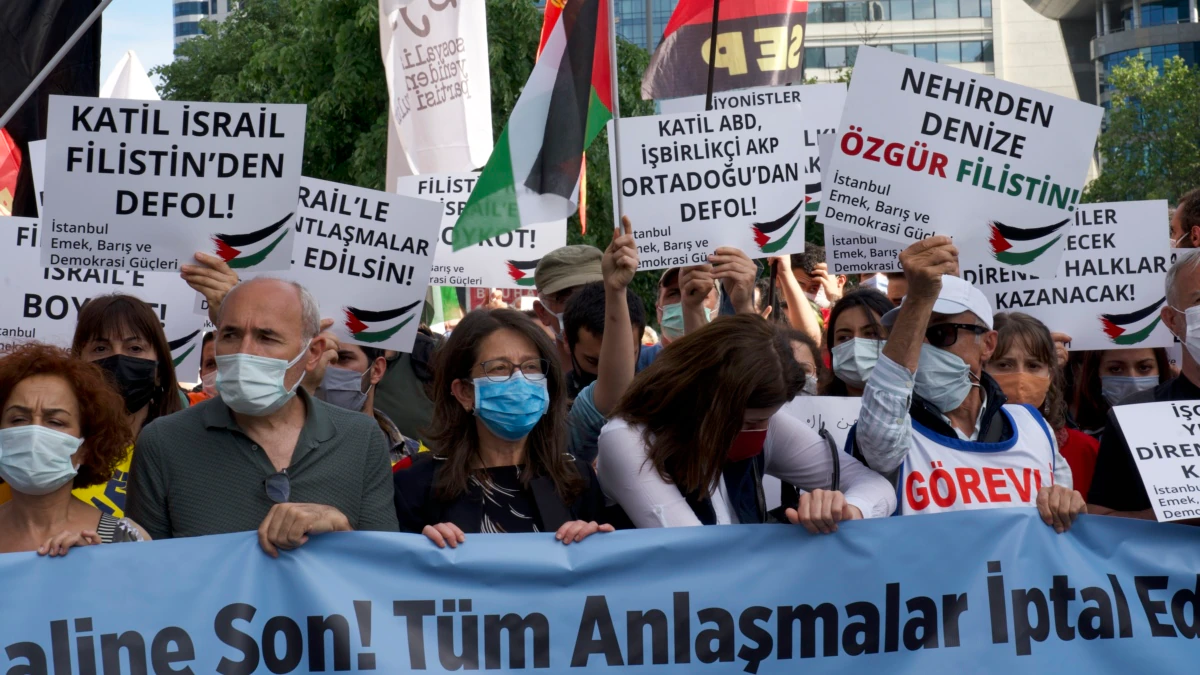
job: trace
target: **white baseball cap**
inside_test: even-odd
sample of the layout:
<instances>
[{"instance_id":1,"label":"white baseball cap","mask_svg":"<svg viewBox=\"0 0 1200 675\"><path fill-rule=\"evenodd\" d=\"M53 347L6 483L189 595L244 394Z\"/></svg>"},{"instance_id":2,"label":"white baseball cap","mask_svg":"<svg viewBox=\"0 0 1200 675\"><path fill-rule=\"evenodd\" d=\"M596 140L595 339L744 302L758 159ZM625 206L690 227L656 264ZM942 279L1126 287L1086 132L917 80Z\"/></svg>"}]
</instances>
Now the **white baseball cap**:
<instances>
[{"instance_id":1,"label":"white baseball cap","mask_svg":"<svg viewBox=\"0 0 1200 675\"><path fill-rule=\"evenodd\" d=\"M942 287L933 307L933 314L954 315L971 311L990 331L993 327L993 311L984 294L970 283L956 276L942 275L941 280ZM893 325L903 304L903 300L901 306L886 313L881 319L882 324L889 328ZM906 295L904 301L908 300Z\"/></svg>"}]
</instances>

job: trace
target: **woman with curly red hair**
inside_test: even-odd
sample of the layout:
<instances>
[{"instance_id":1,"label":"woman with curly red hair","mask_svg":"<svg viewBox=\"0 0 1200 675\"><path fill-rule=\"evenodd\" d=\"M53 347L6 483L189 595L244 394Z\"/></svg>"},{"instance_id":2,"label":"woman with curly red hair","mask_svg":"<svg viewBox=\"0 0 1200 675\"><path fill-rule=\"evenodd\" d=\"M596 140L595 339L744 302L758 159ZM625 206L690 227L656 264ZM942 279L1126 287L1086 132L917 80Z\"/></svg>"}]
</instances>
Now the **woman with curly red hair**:
<instances>
[{"instance_id":1,"label":"woman with curly red hair","mask_svg":"<svg viewBox=\"0 0 1200 675\"><path fill-rule=\"evenodd\" d=\"M21 346L0 360L0 477L11 489L11 500L0 506L0 553L36 551L41 555L63 555L73 546L148 539L139 526L126 519L119 520L74 497L71 490L106 483L123 457L131 433L122 398L106 381L103 369L72 357L64 350L35 342Z\"/></svg>"}]
</instances>

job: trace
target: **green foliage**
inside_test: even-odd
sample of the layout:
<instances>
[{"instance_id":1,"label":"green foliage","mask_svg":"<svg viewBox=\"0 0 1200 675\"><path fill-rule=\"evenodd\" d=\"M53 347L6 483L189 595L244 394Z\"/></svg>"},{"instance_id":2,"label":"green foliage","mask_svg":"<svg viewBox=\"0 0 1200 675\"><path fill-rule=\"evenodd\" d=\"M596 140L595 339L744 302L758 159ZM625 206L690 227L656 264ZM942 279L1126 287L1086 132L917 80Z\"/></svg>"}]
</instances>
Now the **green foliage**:
<instances>
[{"instance_id":1,"label":"green foliage","mask_svg":"<svg viewBox=\"0 0 1200 675\"><path fill-rule=\"evenodd\" d=\"M1102 160L1102 173L1084 191L1083 202L1096 202L1156 199L1175 201L1184 193L1200 184L1200 67L1189 68L1178 56L1166 62L1161 72L1138 56L1113 69L1108 78L1112 90L1112 108L1098 145Z\"/></svg>"}]
</instances>

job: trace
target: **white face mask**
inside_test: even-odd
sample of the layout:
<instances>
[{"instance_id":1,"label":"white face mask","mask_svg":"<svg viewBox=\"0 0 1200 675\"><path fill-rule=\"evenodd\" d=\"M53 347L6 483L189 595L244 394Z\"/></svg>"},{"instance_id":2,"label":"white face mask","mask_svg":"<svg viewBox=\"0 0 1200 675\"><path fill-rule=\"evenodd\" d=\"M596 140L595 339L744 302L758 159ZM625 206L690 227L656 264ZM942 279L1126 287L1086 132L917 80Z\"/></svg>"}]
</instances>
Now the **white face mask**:
<instances>
[{"instance_id":1,"label":"white face mask","mask_svg":"<svg viewBox=\"0 0 1200 675\"><path fill-rule=\"evenodd\" d=\"M207 374L201 376L202 392L211 398L217 396L216 383L217 371L213 370Z\"/></svg>"},{"instance_id":2,"label":"white face mask","mask_svg":"<svg viewBox=\"0 0 1200 675\"><path fill-rule=\"evenodd\" d=\"M971 373L969 365L955 354L928 344L922 344L918 368L914 378L914 392L943 413L948 413L960 407L975 384L971 381Z\"/></svg>"},{"instance_id":3,"label":"white face mask","mask_svg":"<svg viewBox=\"0 0 1200 675\"><path fill-rule=\"evenodd\" d=\"M311 343L311 338L292 361L240 353L216 356L217 370L216 387L223 402L236 412L252 416L267 416L282 408L294 395L302 380L302 376L289 388L284 384L287 371L305 356Z\"/></svg>"},{"instance_id":4,"label":"white face mask","mask_svg":"<svg viewBox=\"0 0 1200 675\"><path fill-rule=\"evenodd\" d=\"M1156 387L1159 383L1159 376L1101 376L1101 392L1110 405L1116 405L1133 394Z\"/></svg>"},{"instance_id":5,"label":"white face mask","mask_svg":"<svg viewBox=\"0 0 1200 675\"><path fill-rule=\"evenodd\" d=\"M808 396L816 396L818 393L818 380L815 374L810 374L806 376L805 384L801 391L801 395Z\"/></svg>"},{"instance_id":6,"label":"white face mask","mask_svg":"<svg viewBox=\"0 0 1200 675\"><path fill-rule=\"evenodd\" d=\"M831 305L831 304L826 295L824 286L822 286L814 293L805 292L806 297L811 301L816 304L819 309L828 309Z\"/></svg>"},{"instance_id":7,"label":"white face mask","mask_svg":"<svg viewBox=\"0 0 1200 675\"><path fill-rule=\"evenodd\" d=\"M30 495L44 495L53 492L72 480L77 473L77 467L71 460L82 444L82 439L38 425L30 425L0 430L0 476L17 492Z\"/></svg>"},{"instance_id":8,"label":"white face mask","mask_svg":"<svg viewBox=\"0 0 1200 675\"><path fill-rule=\"evenodd\" d=\"M832 350L832 363L835 376L846 384L856 388L864 387L877 362L884 344L882 340L862 338L855 338L835 346Z\"/></svg>"},{"instance_id":9,"label":"white face mask","mask_svg":"<svg viewBox=\"0 0 1200 675\"><path fill-rule=\"evenodd\" d=\"M1182 310L1172 307L1170 308L1186 317L1186 332L1184 336L1176 335L1185 346L1189 353L1195 361L1200 362L1200 306L1195 306Z\"/></svg>"}]
</instances>

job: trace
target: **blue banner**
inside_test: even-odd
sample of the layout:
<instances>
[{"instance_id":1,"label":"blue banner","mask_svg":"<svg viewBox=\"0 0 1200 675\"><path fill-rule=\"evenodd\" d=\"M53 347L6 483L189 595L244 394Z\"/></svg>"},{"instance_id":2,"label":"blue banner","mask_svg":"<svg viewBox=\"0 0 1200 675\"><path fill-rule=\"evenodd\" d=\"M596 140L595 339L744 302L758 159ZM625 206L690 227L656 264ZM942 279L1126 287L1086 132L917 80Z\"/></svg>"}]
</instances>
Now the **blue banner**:
<instances>
[{"instance_id":1,"label":"blue banner","mask_svg":"<svg viewBox=\"0 0 1200 675\"><path fill-rule=\"evenodd\" d=\"M361 533L325 534L275 560L261 553L254 533L76 549L60 560L15 553L0 557L0 671L9 675L221 674L494 670L609 673L628 667L640 673L820 673L847 672L930 673L1195 672L1197 651L1200 529L1084 515L1068 533L1058 536L1029 510L1009 509L847 523L831 536L810 536L801 528L780 525L686 528L600 534L566 548L546 535L470 535L458 550L439 550L421 536Z\"/></svg>"}]
</instances>

